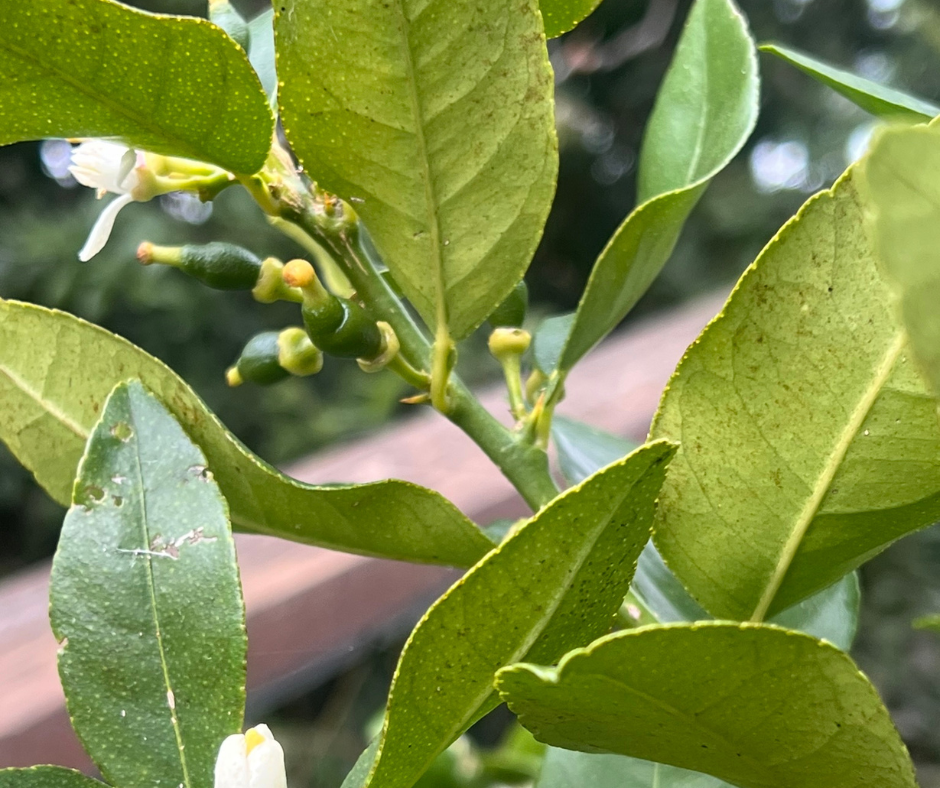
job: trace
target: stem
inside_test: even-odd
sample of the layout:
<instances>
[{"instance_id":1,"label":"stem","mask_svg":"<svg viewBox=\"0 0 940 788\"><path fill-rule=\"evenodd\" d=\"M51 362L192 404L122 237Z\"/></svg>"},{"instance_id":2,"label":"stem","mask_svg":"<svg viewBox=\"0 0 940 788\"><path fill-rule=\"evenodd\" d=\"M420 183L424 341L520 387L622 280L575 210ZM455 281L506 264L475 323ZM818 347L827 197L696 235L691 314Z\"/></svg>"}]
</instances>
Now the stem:
<instances>
[{"instance_id":1,"label":"stem","mask_svg":"<svg viewBox=\"0 0 940 788\"><path fill-rule=\"evenodd\" d=\"M380 273L379 264L363 240L358 218L351 207L312 190L292 172L281 166L270 187L260 179L246 178L241 181L266 213L296 225L328 252L339 265L355 289L359 299L365 303L376 319L385 321L392 327L399 341L401 358L419 375L429 373L432 367L432 356L442 356L440 349L434 354L430 340ZM473 439L502 472L535 511L557 497L558 489L549 471L547 453L521 440L519 435L503 426L475 398L457 376L449 374L453 361L453 344L448 335L446 365L450 382L446 390L446 408L441 409L444 415ZM276 165L278 157L272 154L270 160Z\"/></svg>"},{"instance_id":2,"label":"stem","mask_svg":"<svg viewBox=\"0 0 940 788\"><path fill-rule=\"evenodd\" d=\"M447 414L449 419L471 437L516 488L533 510L539 509L557 496L558 490L549 472L547 453L521 440L497 421L462 384L457 377L453 375L451 390L451 411Z\"/></svg>"}]
</instances>

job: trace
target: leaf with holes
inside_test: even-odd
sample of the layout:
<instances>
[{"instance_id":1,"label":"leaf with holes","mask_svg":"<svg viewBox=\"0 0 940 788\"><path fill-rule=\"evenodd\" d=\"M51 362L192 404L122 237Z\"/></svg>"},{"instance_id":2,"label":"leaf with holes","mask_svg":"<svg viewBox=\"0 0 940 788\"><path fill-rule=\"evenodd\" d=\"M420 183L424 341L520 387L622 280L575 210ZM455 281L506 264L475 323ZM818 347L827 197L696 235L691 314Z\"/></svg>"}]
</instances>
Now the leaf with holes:
<instances>
[{"instance_id":1,"label":"leaf with holes","mask_svg":"<svg viewBox=\"0 0 940 788\"><path fill-rule=\"evenodd\" d=\"M456 340L466 337L505 299L527 269L541 236L554 193L557 170L557 144L553 115L553 83L537 0L486 0L460 4L447 0L281 0L276 20L281 115L290 143L309 173L322 187L354 203L400 287L430 326L447 327Z\"/></svg>"},{"instance_id":2,"label":"leaf with holes","mask_svg":"<svg viewBox=\"0 0 940 788\"><path fill-rule=\"evenodd\" d=\"M629 587L638 554L648 539L654 504L667 464L676 447L664 441L645 446L555 499L479 563L430 608L405 645L392 684L384 726L368 781L358 785L409 788L446 747L483 713L497 706L492 684L495 673L502 666L524 658L552 662L568 650L606 632Z\"/></svg>"},{"instance_id":3,"label":"leaf with holes","mask_svg":"<svg viewBox=\"0 0 940 788\"><path fill-rule=\"evenodd\" d=\"M873 224L879 257L898 294L898 307L915 355L936 396L940 397L940 258L937 253L940 241L940 127L922 127L888 130L879 137L865 165L865 173L869 194L876 212Z\"/></svg>"},{"instance_id":4,"label":"leaf with holes","mask_svg":"<svg viewBox=\"0 0 940 788\"><path fill-rule=\"evenodd\" d=\"M262 167L270 147L273 118L263 91L242 49L221 30L202 19L151 15L108 0L44 0L40 3L0 2L0 96L0 145L49 137L118 139L133 147L208 162L237 173L252 174Z\"/></svg>"},{"instance_id":5,"label":"leaf with holes","mask_svg":"<svg viewBox=\"0 0 940 788\"><path fill-rule=\"evenodd\" d=\"M793 49L776 44L769 43L761 45L760 50L772 54L799 69L808 75L839 93L864 110L876 116L891 119L902 119L914 122L920 122L931 119L940 113L940 109L928 102L832 66Z\"/></svg>"},{"instance_id":6,"label":"leaf with holes","mask_svg":"<svg viewBox=\"0 0 940 788\"><path fill-rule=\"evenodd\" d=\"M895 316L892 294L873 255L864 228L863 205L851 171L830 190L815 196L774 238L743 277L721 313L684 356L664 395L650 434L682 443L664 486L654 539L664 559L695 597L713 616L733 619L766 618L828 586L897 539L940 518L940 439L934 406L907 350L904 332Z\"/></svg>"},{"instance_id":7,"label":"leaf with holes","mask_svg":"<svg viewBox=\"0 0 940 788\"><path fill-rule=\"evenodd\" d=\"M916 788L912 762L875 689L846 654L809 636L772 626L719 622L690 625L653 626L612 634L567 655L557 668L517 665L501 670L496 680L501 696L536 738L552 745L592 752L618 753L709 774L743 788L866 788Z\"/></svg>"},{"instance_id":8,"label":"leaf with holes","mask_svg":"<svg viewBox=\"0 0 940 788\"><path fill-rule=\"evenodd\" d=\"M756 51L745 21L731 0L697 0L691 11L673 61L662 86L645 135L639 170L639 206L623 223L597 261L579 305L573 325L558 366L567 372L629 313L668 261L685 221L712 178L731 161L751 133L757 118L759 85Z\"/></svg>"},{"instance_id":9,"label":"leaf with holes","mask_svg":"<svg viewBox=\"0 0 940 788\"><path fill-rule=\"evenodd\" d=\"M50 586L50 620L59 645L59 671L74 729L103 775L112 785L199 788L211 784L216 755L224 737L241 730L245 699L246 637L240 583L226 504L201 453L165 408L137 381L115 387L89 439L53 564Z\"/></svg>"},{"instance_id":10,"label":"leaf with holes","mask_svg":"<svg viewBox=\"0 0 940 788\"><path fill-rule=\"evenodd\" d=\"M207 457L232 512L235 528L354 553L421 562L468 566L480 559L494 544L441 495L413 484L394 480L362 485L318 487L291 480L262 461L231 435L192 390L164 364L119 337L62 312L0 299L0 437L55 500L69 502L76 469L88 436L113 385L134 376L156 392Z\"/></svg>"}]
</instances>

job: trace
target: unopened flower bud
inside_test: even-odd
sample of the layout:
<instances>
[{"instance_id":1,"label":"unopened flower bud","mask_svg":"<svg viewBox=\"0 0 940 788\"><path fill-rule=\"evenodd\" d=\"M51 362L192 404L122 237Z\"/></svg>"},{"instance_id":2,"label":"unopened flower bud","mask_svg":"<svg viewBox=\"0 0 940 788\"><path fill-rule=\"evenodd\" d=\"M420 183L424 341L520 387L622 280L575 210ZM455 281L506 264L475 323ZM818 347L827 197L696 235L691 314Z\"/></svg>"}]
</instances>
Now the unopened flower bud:
<instances>
[{"instance_id":1,"label":"unopened flower bud","mask_svg":"<svg viewBox=\"0 0 940 788\"><path fill-rule=\"evenodd\" d=\"M180 247L162 247L146 242L138 247L137 256L142 265L157 263L177 267L212 288L222 290L252 290L258 282L261 272L262 264L259 258L244 248L232 244L216 242L204 245L187 245Z\"/></svg>"},{"instance_id":2,"label":"unopened flower bud","mask_svg":"<svg viewBox=\"0 0 940 788\"><path fill-rule=\"evenodd\" d=\"M531 343L531 334L523 329L515 328L496 328L489 337L488 345L491 354L499 360L512 356L519 357L527 351Z\"/></svg>"},{"instance_id":3,"label":"unopened flower bud","mask_svg":"<svg viewBox=\"0 0 940 788\"><path fill-rule=\"evenodd\" d=\"M214 788L286 788L287 784L283 750L275 739L266 725L259 725L250 729L244 734L238 734L227 737L220 747L215 767L214 778Z\"/></svg>"}]
</instances>

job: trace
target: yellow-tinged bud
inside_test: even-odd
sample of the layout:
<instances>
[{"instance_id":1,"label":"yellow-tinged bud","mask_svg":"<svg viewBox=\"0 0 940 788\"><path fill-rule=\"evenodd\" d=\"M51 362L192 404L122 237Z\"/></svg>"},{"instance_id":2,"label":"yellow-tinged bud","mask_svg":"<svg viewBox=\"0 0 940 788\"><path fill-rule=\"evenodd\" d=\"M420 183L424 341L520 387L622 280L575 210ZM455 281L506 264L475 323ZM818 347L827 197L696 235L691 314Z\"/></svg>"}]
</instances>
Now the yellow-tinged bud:
<instances>
[{"instance_id":1,"label":"yellow-tinged bud","mask_svg":"<svg viewBox=\"0 0 940 788\"><path fill-rule=\"evenodd\" d=\"M496 328L490 336L488 344L491 354L499 360L512 356L520 356L527 351L531 343L531 334L523 329L515 328Z\"/></svg>"},{"instance_id":2,"label":"yellow-tinged bud","mask_svg":"<svg viewBox=\"0 0 940 788\"><path fill-rule=\"evenodd\" d=\"M283 281L290 287L305 288L310 286L316 279L316 275L313 267L308 261L300 259L296 259L287 263L284 267L282 274Z\"/></svg>"}]
</instances>

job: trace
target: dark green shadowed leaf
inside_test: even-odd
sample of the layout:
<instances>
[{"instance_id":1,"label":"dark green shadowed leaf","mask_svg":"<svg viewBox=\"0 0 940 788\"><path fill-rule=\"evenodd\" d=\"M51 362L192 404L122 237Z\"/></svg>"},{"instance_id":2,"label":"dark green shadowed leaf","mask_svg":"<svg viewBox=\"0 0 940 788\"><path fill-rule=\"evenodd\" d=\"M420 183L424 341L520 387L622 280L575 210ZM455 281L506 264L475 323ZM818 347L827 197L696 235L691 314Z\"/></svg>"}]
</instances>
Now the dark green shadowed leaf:
<instances>
[{"instance_id":1,"label":"dark green shadowed leaf","mask_svg":"<svg viewBox=\"0 0 940 788\"><path fill-rule=\"evenodd\" d=\"M931 103L834 67L793 49L776 44L768 43L760 46L760 50L779 57L842 95L864 110L876 116L889 119L905 119L916 123L931 119L940 113L940 109Z\"/></svg>"},{"instance_id":2,"label":"dark green shadowed leaf","mask_svg":"<svg viewBox=\"0 0 940 788\"><path fill-rule=\"evenodd\" d=\"M672 64L661 88L646 133L640 161L638 207L623 223L597 261L577 311L575 321L560 361L560 369L567 371L626 316L649 287L670 256L685 221L712 178L731 161L749 136L757 119L759 83L755 48L744 19L731 0L697 0L691 11Z\"/></svg>"},{"instance_id":3,"label":"dark green shadowed leaf","mask_svg":"<svg viewBox=\"0 0 940 788\"><path fill-rule=\"evenodd\" d=\"M627 455L636 448L636 444L593 428L580 422L556 415L552 422L552 437L555 444L562 473L571 484L578 484L601 468Z\"/></svg>"},{"instance_id":4,"label":"dark green shadowed leaf","mask_svg":"<svg viewBox=\"0 0 940 788\"><path fill-rule=\"evenodd\" d=\"M469 335L506 297L523 276L537 247L554 195L558 156L553 113L553 83L537 0L481 0L471 3L435 0L281 0L276 20L281 115L289 141L310 175L325 189L353 202L399 286L430 326L445 325L456 340Z\"/></svg>"},{"instance_id":5,"label":"dark green shadowed leaf","mask_svg":"<svg viewBox=\"0 0 940 788\"><path fill-rule=\"evenodd\" d=\"M601 0L540 0L540 7L544 23L546 37L550 39L557 37L574 28L600 5Z\"/></svg>"},{"instance_id":6,"label":"dark green shadowed leaf","mask_svg":"<svg viewBox=\"0 0 940 788\"><path fill-rule=\"evenodd\" d=\"M406 482L388 481L356 486L315 487L290 480L252 454L221 425L192 390L166 366L121 338L67 314L31 305L0 300L0 437L54 499L68 504L74 473L89 434L113 385L135 376L159 396L206 455L231 509L233 524L241 531L261 533L349 552L420 562L470 566L494 545L480 530L439 494Z\"/></svg>"},{"instance_id":7,"label":"dark green shadowed leaf","mask_svg":"<svg viewBox=\"0 0 940 788\"><path fill-rule=\"evenodd\" d=\"M873 225L879 258L897 293L898 309L915 356L935 395L940 397L940 235L940 130L936 127L918 127L909 129L894 129L884 132L876 142L864 170L871 202L876 210Z\"/></svg>"},{"instance_id":8,"label":"dark green shadowed leaf","mask_svg":"<svg viewBox=\"0 0 940 788\"><path fill-rule=\"evenodd\" d=\"M619 755L603 754L594 754L549 747L546 754L536 788L730 788L728 784L711 776L674 767Z\"/></svg>"},{"instance_id":9,"label":"dark green shadowed leaf","mask_svg":"<svg viewBox=\"0 0 940 788\"><path fill-rule=\"evenodd\" d=\"M533 339L533 354L536 367L544 373L549 374L557 367L567 339L574 321L574 313L547 318L538 326Z\"/></svg>"},{"instance_id":10,"label":"dark green shadowed leaf","mask_svg":"<svg viewBox=\"0 0 940 788\"><path fill-rule=\"evenodd\" d=\"M455 584L426 614L404 648L393 681L380 745L368 784L385 788L410 788L440 752L482 714L497 705L492 683L498 668L524 658L553 662L568 650L607 631L629 587L638 554L648 539L655 499L674 446L661 442L645 447L556 498Z\"/></svg>"},{"instance_id":11,"label":"dark green shadowed leaf","mask_svg":"<svg viewBox=\"0 0 940 788\"><path fill-rule=\"evenodd\" d=\"M249 174L261 169L270 147L273 118L257 79L243 51L224 32L201 18L159 16L140 12L110 0L44 0L40 2L0 2L0 144L53 137L118 139L133 147L208 162L238 173Z\"/></svg>"},{"instance_id":12,"label":"dark green shadowed leaf","mask_svg":"<svg viewBox=\"0 0 940 788\"><path fill-rule=\"evenodd\" d=\"M862 203L851 171L831 190L812 198L769 244L741 280L724 309L686 353L665 393L650 434L682 443L664 485L654 539L666 563L704 607L718 618L759 619L771 616L830 585L900 537L940 519L940 439L934 403L909 356L904 332L896 319L892 295L867 241Z\"/></svg>"},{"instance_id":13,"label":"dark green shadowed leaf","mask_svg":"<svg viewBox=\"0 0 940 788\"><path fill-rule=\"evenodd\" d=\"M201 451L194 445L166 409L137 382L117 386L105 405L102 417L90 436L53 564L50 586L50 620L59 645L59 671L73 726L96 765L112 785L199 788L211 785L217 751L224 737L241 730L245 699L246 640L243 602L226 504Z\"/></svg>"},{"instance_id":14,"label":"dark green shadowed leaf","mask_svg":"<svg viewBox=\"0 0 940 788\"><path fill-rule=\"evenodd\" d=\"M278 88L276 66L276 58L274 32L274 9L269 9L256 17L249 22L249 58L251 63L258 75L262 85L275 110L277 109L277 96Z\"/></svg>"},{"instance_id":15,"label":"dark green shadowed leaf","mask_svg":"<svg viewBox=\"0 0 940 788\"><path fill-rule=\"evenodd\" d=\"M10 768L0 770L0 788L105 788L103 783L92 779L77 771L57 766L37 766L29 768Z\"/></svg>"},{"instance_id":16,"label":"dark green shadowed leaf","mask_svg":"<svg viewBox=\"0 0 940 788\"><path fill-rule=\"evenodd\" d=\"M619 753L710 774L742 788L868 788L916 788L912 761L874 688L846 654L809 636L771 626L717 622L692 625L653 626L616 633L567 655L557 668L517 665L500 671L496 683L502 697L539 740L565 748Z\"/></svg>"}]
</instances>

